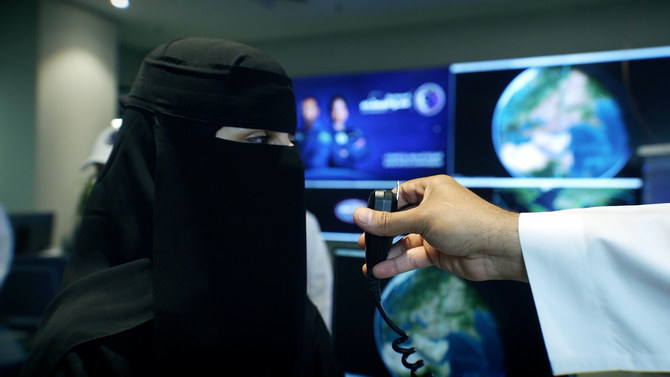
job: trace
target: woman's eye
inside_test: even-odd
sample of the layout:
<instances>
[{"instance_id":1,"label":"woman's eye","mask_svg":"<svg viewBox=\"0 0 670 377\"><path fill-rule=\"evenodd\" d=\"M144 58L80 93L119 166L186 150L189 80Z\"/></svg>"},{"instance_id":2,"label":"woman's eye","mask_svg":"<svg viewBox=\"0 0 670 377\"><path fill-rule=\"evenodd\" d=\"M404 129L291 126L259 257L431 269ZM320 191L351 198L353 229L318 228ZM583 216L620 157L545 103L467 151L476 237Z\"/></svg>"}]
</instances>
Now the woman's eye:
<instances>
[{"instance_id":1,"label":"woman's eye","mask_svg":"<svg viewBox=\"0 0 670 377\"><path fill-rule=\"evenodd\" d=\"M257 144L268 144L270 139L269 135L265 134L261 135L254 135L247 138L247 142Z\"/></svg>"}]
</instances>

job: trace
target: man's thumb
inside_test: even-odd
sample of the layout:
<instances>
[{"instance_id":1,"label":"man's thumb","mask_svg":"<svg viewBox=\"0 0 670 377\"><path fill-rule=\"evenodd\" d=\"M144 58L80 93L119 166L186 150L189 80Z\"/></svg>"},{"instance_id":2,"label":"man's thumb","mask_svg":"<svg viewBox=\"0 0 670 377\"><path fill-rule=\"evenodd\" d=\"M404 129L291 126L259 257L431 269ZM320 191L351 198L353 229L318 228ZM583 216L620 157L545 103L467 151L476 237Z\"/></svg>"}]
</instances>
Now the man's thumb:
<instances>
[{"instance_id":1,"label":"man's thumb","mask_svg":"<svg viewBox=\"0 0 670 377\"><path fill-rule=\"evenodd\" d=\"M359 227L365 231L376 235L385 236L395 236L401 234L405 234L409 232L403 220L405 220L402 212L393 213L373 210L366 207L359 207L354 213L354 221Z\"/></svg>"}]
</instances>

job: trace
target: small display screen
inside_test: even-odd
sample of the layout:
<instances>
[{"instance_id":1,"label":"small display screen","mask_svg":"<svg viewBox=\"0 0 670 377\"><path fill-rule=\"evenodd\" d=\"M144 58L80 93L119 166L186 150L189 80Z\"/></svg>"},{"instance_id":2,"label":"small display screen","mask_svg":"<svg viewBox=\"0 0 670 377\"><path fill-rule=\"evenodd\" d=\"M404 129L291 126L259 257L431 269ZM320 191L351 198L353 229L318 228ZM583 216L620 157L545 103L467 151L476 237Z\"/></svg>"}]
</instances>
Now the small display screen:
<instances>
[{"instance_id":1,"label":"small display screen","mask_svg":"<svg viewBox=\"0 0 670 377\"><path fill-rule=\"evenodd\" d=\"M297 104L298 128L295 138L306 168L306 180L343 181L340 186L347 186L347 182L362 180L403 180L446 172L449 158L448 101L448 67L418 70L295 78L294 83Z\"/></svg>"}]
</instances>

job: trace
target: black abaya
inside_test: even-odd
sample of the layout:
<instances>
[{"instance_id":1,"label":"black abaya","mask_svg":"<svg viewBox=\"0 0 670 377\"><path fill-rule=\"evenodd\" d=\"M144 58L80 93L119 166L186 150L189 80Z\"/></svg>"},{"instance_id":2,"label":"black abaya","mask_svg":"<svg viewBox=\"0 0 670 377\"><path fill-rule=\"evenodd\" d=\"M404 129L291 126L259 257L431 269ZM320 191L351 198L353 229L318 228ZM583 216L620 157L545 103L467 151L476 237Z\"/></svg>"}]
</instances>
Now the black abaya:
<instances>
[{"instance_id":1,"label":"black abaya","mask_svg":"<svg viewBox=\"0 0 670 377\"><path fill-rule=\"evenodd\" d=\"M212 39L193 38L174 41L158 47L145 58L129 96L118 141L87 202L61 291L46 313L24 375L142 375L183 373L194 376L206 370L208 375L297 376L339 375L324 323L306 295L304 179L300 156L295 147L239 143L215 138L216 129L225 126L265 129L293 133L296 125L295 105L291 81L277 63L259 51L241 44Z\"/></svg>"}]
</instances>

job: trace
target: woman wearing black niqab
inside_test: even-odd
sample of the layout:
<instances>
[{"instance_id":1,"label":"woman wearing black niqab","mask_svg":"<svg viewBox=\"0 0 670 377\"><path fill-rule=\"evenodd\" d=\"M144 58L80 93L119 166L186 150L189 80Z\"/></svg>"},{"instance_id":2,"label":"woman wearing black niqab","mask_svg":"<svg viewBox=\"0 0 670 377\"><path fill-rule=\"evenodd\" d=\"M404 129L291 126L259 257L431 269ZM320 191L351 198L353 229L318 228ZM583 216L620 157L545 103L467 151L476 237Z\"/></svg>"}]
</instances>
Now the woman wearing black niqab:
<instances>
[{"instance_id":1,"label":"woman wearing black niqab","mask_svg":"<svg viewBox=\"0 0 670 377\"><path fill-rule=\"evenodd\" d=\"M127 100L122 126L111 155L89 197L62 288L45 315L23 375L196 375L305 376L339 375L324 324L305 293L305 222L303 166L297 149L267 142L262 136L253 139L261 144L242 143L215 137L225 127L265 130L265 134L295 133L296 117L292 83L280 65L263 53L245 45L215 39L191 38L166 43L146 55Z\"/></svg>"}]
</instances>

